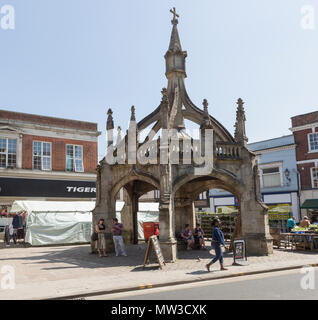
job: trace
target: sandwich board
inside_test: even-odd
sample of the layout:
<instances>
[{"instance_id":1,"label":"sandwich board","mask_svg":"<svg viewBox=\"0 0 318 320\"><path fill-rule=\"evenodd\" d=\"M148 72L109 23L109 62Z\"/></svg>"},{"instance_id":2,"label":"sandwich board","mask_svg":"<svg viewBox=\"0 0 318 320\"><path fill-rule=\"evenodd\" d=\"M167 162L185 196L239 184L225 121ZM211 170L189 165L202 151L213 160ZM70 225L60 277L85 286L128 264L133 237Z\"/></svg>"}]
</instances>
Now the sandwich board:
<instances>
[{"instance_id":1,"label":"sandwich board","mask_svg":"<svg viewBox=\"0 0 318 320\"><path fill-rule=\"evenodd\" d=\"M153 248L157 258L159 265L160 269L162 269L162 268L165 264L164 258L161 251L158 239L156 235L152 235L154 236L149 237L144 262L144 268L146 264L149 264L149 259L151 250L151 246Z\"/></svg>"},{"instance_id":2,"label":"sandwich board","mask_svg":"<svg viewBox=\"0 0 318 320\"><path fill-rule=\"evenodd\" d=\"M234 261L232 265L248 265L246 253L246 248L245 241L243 240L234 240L233 243L233 255Z\"/></svg>"}]
</instances>

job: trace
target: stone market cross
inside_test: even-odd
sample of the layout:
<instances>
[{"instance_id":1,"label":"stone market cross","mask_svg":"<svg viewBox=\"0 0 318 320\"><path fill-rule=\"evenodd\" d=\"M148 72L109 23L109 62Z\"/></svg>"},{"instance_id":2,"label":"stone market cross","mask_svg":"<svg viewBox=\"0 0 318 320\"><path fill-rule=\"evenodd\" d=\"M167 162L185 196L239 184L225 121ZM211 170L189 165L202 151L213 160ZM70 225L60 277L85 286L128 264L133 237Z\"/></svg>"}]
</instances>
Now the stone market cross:
<instances>
[{"instance_id":1,"label":"stone market cross","mask_svg":"<svg viewBox=\"0 0 318 320\"><path fill-rule=\"evenodd\" d=\"M183 229L188 222L193 229L195 225L195 212L194 201L201 192L214 188L223 189L232 193L238 200L239 213L234 238L245 239L248 255L267 255L273 253L272 240L270 234L267 207L262 203L256 155L248 149L245 128L245 113L242 99L238 99L237 104L235 130L234 137L226 130L224 126L208 113L208 101L203 99L203 110L197 107L188 96L185 85L186 72L185 63L187 52L182 50L177 27L178 17L174 7L173 12L172 29L169 47L164 57L166 65L167 88L162 90L162 98L159 107L136 124L135 107L131 108L130 124L126 134L122 139L120 130L115 143L113 136L114 125L111 108L108 111L107 126L107 154L100 163L97 169L96 198L96 206L93 212L93 226L101 218L105 219L106 228L107 250L112 250L113 246L110 230L112 219L116 217L116 197L121 189L125 189L125 205L122 211L121 219L125 228L125 242L138 243L138 199L144 194L152 190L160 190L159 204L160 245L166 261L175 261L177 257L177 244L176 237ZM185 120L190 121L200 129L200 140L199 144L188 133L185 127ZM211 162L211 168L206 172L201 170L205 165L194 160L194 156L199 150L200 155ZM168 138L168 143L164 143L163 134L166 130L173 132ZM144 140L140 142L140 132L146 132L151 129ZM116 158L116 163L109 163L108 158ZM208 139L207 132L212 132L213 139ZM127 143L132 135L135 144ZM160 159L163 154L168 161ZM172 159L173 153L179 157ZM207 155L211 149L213 154Z\"/></svg>"}]
</instances>

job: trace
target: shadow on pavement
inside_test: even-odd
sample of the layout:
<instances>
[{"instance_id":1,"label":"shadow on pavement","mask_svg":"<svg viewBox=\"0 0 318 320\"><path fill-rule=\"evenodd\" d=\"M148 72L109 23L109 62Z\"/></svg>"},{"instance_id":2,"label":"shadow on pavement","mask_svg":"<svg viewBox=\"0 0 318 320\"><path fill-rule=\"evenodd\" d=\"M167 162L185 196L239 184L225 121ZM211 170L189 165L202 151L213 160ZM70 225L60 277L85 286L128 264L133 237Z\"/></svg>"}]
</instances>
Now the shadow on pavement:
<instances>
[{"instance_id":1,"label":"shadow on pavement","mask_svg":"<svg viewBox=\"0 0 318 320\"><path fill-rule=\"evenodd\" d=\"M189 272L185 274L192 275L199 275L211 273L215 272L217 270L212 270L209 272L206 270L196 270L198 271Z\"/></svg>"},{"instance_id":2,"label":"shadow on pavement","mask_svg":"<svg viewBox=\"0 0 318 320\"><path fill-rule=\"evenodd\" d=\"M143 265L143 262L145 250L141 250L140 245L130 245L126 246L128 257L124 257L122 256L116 257L114 253L110 254L106 257L99 258L97 254L90 254L90 245L80 245L82 246L66 247L56 247L44 248L37 252L34 252L19 256L15 255L11 257L7 255L3 258L0 258L0 261L18 261L22 264L29 265L31 264L44 265L42 270L54 270L72 268L102 268L126 266L134 267L139 265ZM53 264L52 267L48 267L47 264ZM61 263L61 267L57 265Z\"/></svg>"},{"instance_id":3,"label":"shadow on pavement","mask_svg":"<svg viewBox=\"0 0 318 320\"><path fill-rule=\"evenodd\" d=\"M130 272L146 271L160 270L160 267L158 266L139 266L135 268L129 271L132 271Z\"/></svg>"}]
</instances>

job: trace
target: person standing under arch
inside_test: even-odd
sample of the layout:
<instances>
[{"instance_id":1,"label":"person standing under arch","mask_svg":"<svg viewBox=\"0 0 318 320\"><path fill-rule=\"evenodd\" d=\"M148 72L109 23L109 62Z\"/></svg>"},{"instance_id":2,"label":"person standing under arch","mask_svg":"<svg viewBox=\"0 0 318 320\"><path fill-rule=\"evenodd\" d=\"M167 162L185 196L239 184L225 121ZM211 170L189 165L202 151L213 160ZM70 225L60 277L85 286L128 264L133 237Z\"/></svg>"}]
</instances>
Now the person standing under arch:
<instances>
[{"instance_id":1,"label":"person standing under arch","mask_svg":"<svg viewBox=\"0 0 318 320\"><path fill-rule=\"evenodd\" d=\"M123 229L123 225L120 223L118 223L118 219L116 218L113 219L113 224L111 229L113 233L113 240L115 248L116 257L120 256L119 255L119 247L120 247L122 255L126 257L128 257L127 256L124 243L123 240L122 233Z\"/></svg>"},{"instance_id":2,"label":"person standing under arch","mask_svg":"<svg viewBox=\"0 0 318 320\"><path fill-rule=\"evenodd\" d=\"M98 235L97 246L97 250L100 258L101 256L102 258L101 251L103 251L103 256L106 257L106 228L104 223L104 219L100 218L102 219L99 219L98 223L96 226L95 231L96 231Z\"/></svg>"}]
</instances>

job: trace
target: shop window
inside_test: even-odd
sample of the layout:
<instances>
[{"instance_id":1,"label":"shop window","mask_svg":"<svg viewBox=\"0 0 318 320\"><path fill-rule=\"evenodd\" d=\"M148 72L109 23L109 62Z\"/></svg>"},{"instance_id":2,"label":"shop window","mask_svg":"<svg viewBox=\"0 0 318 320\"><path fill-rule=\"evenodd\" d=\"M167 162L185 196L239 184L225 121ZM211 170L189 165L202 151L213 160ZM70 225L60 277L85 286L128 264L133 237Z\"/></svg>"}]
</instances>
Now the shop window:
<instances>
[{"instance_id":1,"label":"shop window","mask_svg":"<svg viewBox=\"0 0 318 320\"><path fill-rule=\"evenodd\" d=\"M312 187L314 188L318 188L318 167L313 167L312 169L311 167L311 171Z\"/></svg>"},{"instance_id":2,"label":"shop window","mask_svg":"<svg viewBox=\"0 0 318 320\"><path fill-rule=\"evenodd\" d=\"M16 156L17 144L16 139L0 138L0 168L15 168L16 166Z\"/></svg>"},{"instance_id":3,"label":"shop window","mask_svg":"<svg viewBox=\"0 0 318 320\"><path fill-rule=\"evenodd\" d=\"M318 133L312 133L308 135L308 139L309 151L312 152L317 151L318 153Z\"/></svg>"},{"instance_id":4,"label":"shop window","mask_svg":"<svg viewBox=\"0 0 318 320\"><path fill-rule=\"evenodd\" d=\"M51 170L51 142L33 141L33 169L42 170Z\"/></svg>"},{"instance_id":5,"label":"shop window","mask_svg":"<svg viewBox=\"0 0 318 320\"><path fill-rule=\"evenodd\" d=\"M73 145L66 145L66 171L81 172L85 171L84 170L83 165L83 146Z\"/></svg>"},{"instance_id":6,"label":"shop window","mask_svg":"<svg viewBox=\"0 0 318 320\"><path fill-rule=\"evenodd\" d=\"M282 186L282 183L281 170L280 166L271 166L269 167L264 167L260 169L261 179L261 183L263 188L278 187Z\"/></svg>"}]
</instances>

